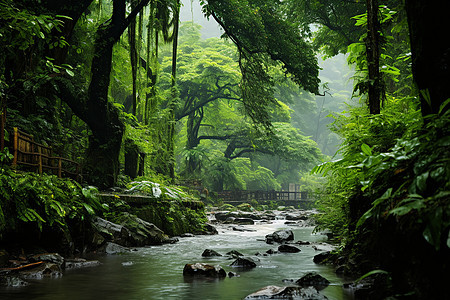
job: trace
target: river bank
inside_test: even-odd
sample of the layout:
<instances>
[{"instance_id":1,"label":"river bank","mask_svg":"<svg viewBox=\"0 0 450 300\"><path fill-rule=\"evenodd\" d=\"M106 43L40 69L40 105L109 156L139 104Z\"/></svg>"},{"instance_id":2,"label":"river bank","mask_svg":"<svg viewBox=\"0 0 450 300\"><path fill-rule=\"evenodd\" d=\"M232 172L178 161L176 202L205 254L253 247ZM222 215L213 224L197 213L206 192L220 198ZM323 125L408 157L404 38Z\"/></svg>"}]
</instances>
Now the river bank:
<instances>
[{"instance_id":1,"label":"river bank","mask_svg":"<svg viewBox=\"0 0 450 300\"><path fill-rule=\"evenodd\" d=\"M307 224L308 220L286 220L286 216L305 216L305 211L293 210L288 212L272 212L265 215L276 217L272 220L255 220L254 224L242 225L220 222L213 224L218 231L218 235L182 235L177 243L135 248L120 254L105 255L91 254L85 257L91 260L97 260L100 264L93 268L87 268L67 270L57 278L44 277L39 280L29 279L29 285L21 287L0 288L0 298L17 299L90 299L106 296L111 299L242 299L248 295L268 285L287 286L309 272L316 272L332 283L320 293L329 299L351 299L350 293L341 287L345 280L337 275L331 266L314 264L313 257L332 248L327 242L326 234L312 234L313 227ZM234 272L238 276L222 279L191 279L184 276L182 271L185 264L198 262L221 266L228 272ZM278 230L292 230L295 242L302 240L303 244L295 244L301 251L297 253L275 253L279 244L267 244L266 236ZM230 266L234 259L225 254L233 250L237 251L255 260L257 266L250 270L244 270ZM205 249L215 250L223 256L205 257L201 256ZM214 222L218 210L208 213L210 222ZM266 254L271 249L275 254Z\"/></svg>"}]
</instances>

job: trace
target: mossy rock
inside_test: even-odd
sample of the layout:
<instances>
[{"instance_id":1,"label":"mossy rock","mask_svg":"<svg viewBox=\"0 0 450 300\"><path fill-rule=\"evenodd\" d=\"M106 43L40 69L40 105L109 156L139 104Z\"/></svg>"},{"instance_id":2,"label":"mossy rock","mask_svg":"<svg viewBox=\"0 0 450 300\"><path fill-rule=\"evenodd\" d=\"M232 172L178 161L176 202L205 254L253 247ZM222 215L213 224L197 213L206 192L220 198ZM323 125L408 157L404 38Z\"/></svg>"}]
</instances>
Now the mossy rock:
<instances>
[{"instance_id":1,"label":"mossy rock","mask_svg":"<svg viewBox=\"0 0 450 300\"><path fill-rule=\"evenodd\" d=\"M232 206L234 205L228 204L224 204L220 206L219 209L219 210L228 211L235 211L237 210L236 207Z\"/></svg>"},{"instance_id":2,"label":"mossy rock","mask_svg":"<svg viewBox=\"0 0 450 300\"><path fill-rule=\"evenodd\" d=\"M241 203L243 204L238 205L236 208L241 211L250 212L256 211L255 210L250 204L246 203Z\"/></svg>"}]
</instances>

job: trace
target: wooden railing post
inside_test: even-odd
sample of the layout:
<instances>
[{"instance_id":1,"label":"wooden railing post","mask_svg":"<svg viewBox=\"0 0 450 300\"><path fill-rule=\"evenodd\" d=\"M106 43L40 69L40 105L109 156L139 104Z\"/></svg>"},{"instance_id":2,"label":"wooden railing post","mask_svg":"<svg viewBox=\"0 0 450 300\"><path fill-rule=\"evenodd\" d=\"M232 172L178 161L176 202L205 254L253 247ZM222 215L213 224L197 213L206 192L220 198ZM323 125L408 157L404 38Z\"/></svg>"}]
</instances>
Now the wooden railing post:
<instances>
[{"instance_id":1,"label":"wooden railing post","mask_svg":"<svg viewBox=\"0 0 450 300\"><path fill-rule=\"evenodd\" d=\"M12 164L12 165L14 169L17 165L18 151L18 128L16 127L14 127L14 131L13 146L13 154L14 156Z\"/></svg>"},{"instance_id":2,"label":"wooden railing post","mask_svg":"<svg viewBox=\"0 0 450 300\"><path fill-rule=\"evenodd\" d=\"M42 175L43 170L42 163L42 149L39 145L37 148L38 148L38 167L39 175Z\"/></svg>"},{"instance_id":3,"label":"wooden railing post","mask_svg":"<svg viewBox=\"0 0 450 300\"><path fill-rule=\"evenodd\" d=\"M62 176L62 160L60 156L58 159L58 177L61 178Z\"/></svg>"},{"instance_id":4,"label":"wooden railing post","mask_svg":"<svg viewBox=\"0 0 450 300\"><path fill-rule=\"evenodd\" d=\"M3 100L2 103L1 111L1 115L0 138L0 151L3 151L4 149L5 143L4 138L4 134L6 119L6 108L7 107L3 106Z\"/></svg>"}]
</instances>

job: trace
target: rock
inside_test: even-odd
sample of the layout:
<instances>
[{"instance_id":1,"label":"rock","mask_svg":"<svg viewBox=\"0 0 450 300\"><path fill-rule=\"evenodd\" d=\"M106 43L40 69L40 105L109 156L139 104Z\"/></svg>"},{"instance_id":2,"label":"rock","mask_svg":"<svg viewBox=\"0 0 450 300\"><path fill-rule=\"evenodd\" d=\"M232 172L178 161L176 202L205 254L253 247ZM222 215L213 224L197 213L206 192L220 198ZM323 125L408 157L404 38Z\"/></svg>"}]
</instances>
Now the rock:
<instances>
[{"instance_id":1,"label":"rock","mask_svg":"<svg viewBox=\"0 0 450 300\"><path fill-rule=\"evenodd\" d=\"M65 262L65 268L66 270L71 269L76 269L90 267L94 267L99 266L102 264L100 262L96 260L90 261L80 258L76 258L74 259L67 259Z\"/></svg>"},{"instance_id":2,"label":"rock","mask_svg":"<svg viewBox=\"0 0 450 300\"><path fill-rule=\"evenodd\" d=\"M368 299L372 300L379 299L384 299L393 293L392 289L391 280L388 274L384 273L375 273L359 281L360 282L350 284L349 286L354 292L354 298L357 300L364 300Z\"/></svg>"},{"instance_id":3,"label":"rock","mask_svg":"<svg viewBox=\"0 0 450 300\"><path fill-rule=\"evenodd\" d=\"M287 253L296 253L301 251L300 249L296 247L291 245L283 244L278 247L278 251L280 252Z\"/></svg>"},{"instance_id":4,"label":"rock","mask_svg":"<svg viewBox=\"0 0 450 300\"><path fill-rule=\"evenodd\" d=\"M249 218L235 218L234 221L235 224L248 225L254 225L255 221L254 223L253 219Z\"/></svg>"},{"instance_id":5,"label":"rock","mask_svg":"<svg viewBox=\"0 0 450 300\"><path fill-rule=\"evenodd\" d=\"M203 253L202 254L203 257L208 257L219 256L223 256L214 250L209 249L205 249Z\"/></svg>"},{"instance_id":6,"label":"rock","mask_svg":"<svg viewBox=\"0 0 450 300\"><path fill-rule=\"evenodd\" d=\"M0 276L0 286L9 287L21 287L29 285L29 283L21 279L20 277L16 276Z\"/></svg>"},{"instance_id":7,"label":"rock","mask_svg":"<svg viewBox=\"0 0 450 300\"><path fill-rule=\"evenodd\" d=\"M205 234L209 235L213 235L218 234L218 232L216 228L210 224L206 223L208 224L205 224Z\"/></svg>"},{"instance_id":8,"label":"rock","mask_svg":"<svg viewBox=\"0 0 450 300\"><path fill-rule=\"evenodd\" d=\"M312 244L308 241L298 241L296 242L295 243L295 244L302 245L308 245Z\"/></svg>"},{"instance_id":9,"label":"rock","mask_svg":"<svg viewBox=\"0 0 450 300\"><path fill-rule=\"evenodd\" d=\"M174 244L180 241L179 240L177 237L171 237L169 238L163 241L165 242L162 243L169 244Z\"/></svg>"},{"instance_id":10,"label":"rock","mask_svg":"<svg viewBox=\"0 0 450 300\"><path fill-rule=\"evenodd\" d=\"M183 275L186 276L194 276L218 278L223 278L227 276L227 274L224 269L219 266L214 266L202 263L197 263L193 264L186 264L183 270Z\"/></svg>"},{"instance_id":11,"label":"rock","mask_svg":"<svg viewBox=\"0 0 450 300\"><path fill-rule=\"evenodd\" d=\"M251 294L243 299L297 299L302 300L302 299L315 300L319 300L328 299L322 295L315 289L311 287L309 288L304 288L289 286L280 287L276 286L267 286L254 293Z\"/></svg>"},{"instance_id":12,"label":"rock","mask_svg":"<svg viewBox=\"0 0 450 300\"><path fill-rule=\"evenodd\" d=\"M228 272L228 276L229 278L234 277L240 277L237 273L233 272L229 271L231 272Z\"/></svg>"},{"instance_id":13,"label":"rock","mask_svg":"<svg viewBox=\"0 0 450 300\"><path fill-rule=\"evenodd\" d=\"M303 220L307 220L309 218L306 216L302 215L286 214L286 220L295 221Z\"/></svg>"},{"instance_id":14,"label":"rock","mask_svg":"<svg viewBox=\"0 0 450 300\"><path fill-rule=\"evenodd\" d=\"M121 225L126 227L129 232L128 244L120 244L126 246L139 247L149 245L158 245L169 242L167 240L169 239L167 235L155 225L139 218L135 215L125 212L120 214L117 218Z\"/></svg>"},{"instance_id":15,"label":"rock","mask_svg":"<svg viewBox=\"0 0 450 300\"><path fill-rule=\"evenodd\" d=\"M303 277L296 281L296 285L297 284L303 287L307 287L311 286L317 289L317 290L321 290L328 286L330 283L327 279L318 274L314 272L310 272L303 276Z\"/></svg>"},{"instance_id":16,"label":"rock","mask_svg":"<svg viewBox=\"0 0 450 300\"><path fill-rule=\"evenodd\" d=\"M57 253L47 253L43 254L39 254L31 256L29 259L30 262L37 262L41 261L50 262L55 264L58 265L59 268L62 268L64 264L65 260L62 256Z\"/></svg>"},{"instance_id":17,"label":"rock","mask_svg":"<svg viewBox=\"0 0 450 300\"><path fill-rule=\"evenodd\" d=\"M100 248L98 250L99 253L114 254L124 253L132 251L130 250L132 249L110 242L108 242Z\"/></svg>"},{"instance_id":18,"label":"rock","mask_svg":"<svg viewBox=\"0 0 450 300\"><path fill-rule=\"evenodd\" d=\"M128 245L128 241L130 237L130 233L127 228L123 226L106 220L99 217L95 217L92 222L92 227L106 240L123 245Z\"/></svg>"},{"instance_id":19,"label":"rock","mask_svg":"<svg viewBox=\"0 0 450 300\"><path fill-rule=\"evenodd\" d=\"M230 218L230 213L229 211L225 211L223 212L216 212L215 215L216 220L224 222L222 221L225 221L229 216Z\"/></svg>"},{"instance_id":20,"label":"rock","mask_svg":"<svg viewBox=\"0 0 450 300\"><path fill-rule=\"evenodd\" d=\"M279 252L272 249L270 249L266 251L266 253L271 255L274 254L278 253Z\"/></svg>"},{"instance_id":21,"label":"rock","mask_svg":"<svg viewBox=\"0 0 450 300\"><path fill-rule=\"evenodd\" d=\"M331 251L328 251L320 253L316 255L315 255L313 259L314 263L319 264L323 264L327 263L327 262L332 256Z\"/></svg>"},{"instance_id":22,"label":"rock","mask_svg":"<svg viewBox=\"0 0 450 300\"><path fill-rule=\"evenodd\" d=\"M228 217L224 222L224 223L229 224L233 224L236 218L234 217Z\"/></svg>"},{"instance_id":23,"label":"rock","mask_svg":"<svg viewBox=\"0 0 450 300\"><path fill-rule=\"evenodd\" d=\"M45 277L58 277L62 276L61 267L56 264L48 262L47 262L37 266L36 268L28 269L24 271L19 272L20 276L25 279L41 279Z\"/></svg>"},{"instance_id":24,"label":"rock","mask_svg":"<svg viewBox=\"0 0 450 300\"><path fill-rule=\"evenodd\" d=\"M230 255L234 257L241 256L243 256L243 254L235 250L232 250L228 252L227 251L226 255Z\"/></svg>"},{"instance_id":25,"label":"rock","mask_svg":"<svg viewBox=\"0 0 450 300\"><path fill-rule=\"evenodd\" d=\"M181 234L181 237L185 238L186 237L195 237L195 235L191 233L185 233Z\"/></svg>"},{"instance_id":26,"label":"rock","mask_svg":"<svg viewBox=\"0 0 450 300\"><path fill-rule=\"evenodd\" d=\"M285 243L285 242L294 240L294 235L292 231L293 230L281 230L279 231L275 231L274 233L267 235L266 236L266 243L271 244L274 242L280 243Z\"/></svg>"},{"instance_id":27,"label":"rock","mask_svg":"<svg viewBox=\"0 0 450 300\"><path fill-rule=\"evenodd\" d=\"M253 229L246 228L242 226L234 226L232 229L234 230L232 231L248 232L257 232L255 231L257 230Z\"/></svg>"},{"instance_id":28,"label":"rock","mask_svg":"<svg viewBox=\"0 0 450 300\"><path fill-rule=\"evenodd\" d=\"M239 257L229 266L246 269L250 269L256 267L256 263L251 259L249 258L245 258Z\"/></svg>"}]
</instances>

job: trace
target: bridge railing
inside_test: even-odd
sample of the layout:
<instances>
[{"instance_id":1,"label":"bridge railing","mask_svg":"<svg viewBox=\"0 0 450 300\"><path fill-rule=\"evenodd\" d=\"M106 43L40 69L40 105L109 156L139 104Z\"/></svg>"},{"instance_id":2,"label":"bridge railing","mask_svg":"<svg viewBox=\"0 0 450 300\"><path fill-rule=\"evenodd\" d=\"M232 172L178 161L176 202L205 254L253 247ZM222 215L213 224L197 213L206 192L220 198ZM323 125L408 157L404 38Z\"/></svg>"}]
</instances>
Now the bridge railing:
<instances>
[{"instance_id":1,"label":"bridge railing","mask_svg":"<svg viewBox=\"0 0 450 300\"><path fill-rule=\"evenodd\" d=\"M225 202L245 202L253 200L260 201L293 201L297 200L302 201L313 201L314 199L313 194L305 191L304 192L282 191L264 191L260 190L255 191L241 190L237 190L235 191L222 191L217 193L217 197Z\"/></svg>"},{"instance_id":2,"label":"bridge railing","mask_svg":"<svg viewBox=\"0 0 450 300\"><path fill-rule=\"evenodd\" d=\"M52 155L52 148L34 141L33 136L19 130L15 126L13 134L13 159L12 166L16 168L19 164L27 169L31 169L40 174L44 172L52 173L60 177L70 177L79 181L81 180L81 168L79 163L62 157Z\"/></svg>"}]
</instances>

